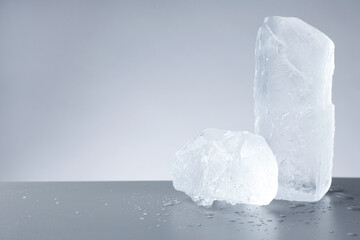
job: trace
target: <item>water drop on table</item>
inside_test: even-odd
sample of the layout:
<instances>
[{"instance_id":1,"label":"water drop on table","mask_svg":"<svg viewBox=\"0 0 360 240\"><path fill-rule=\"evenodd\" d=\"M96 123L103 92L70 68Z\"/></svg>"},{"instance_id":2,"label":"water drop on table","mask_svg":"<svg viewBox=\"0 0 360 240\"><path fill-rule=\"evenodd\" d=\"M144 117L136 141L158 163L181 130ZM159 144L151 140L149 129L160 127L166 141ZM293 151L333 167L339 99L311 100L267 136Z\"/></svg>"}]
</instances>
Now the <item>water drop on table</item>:
<instances>
[{"instance_id":1,"label":"water drop on table","mask_svg":"<svg viewBox=\"0 0 360 240\"><path fill-rule=\"evenodd\" d=\"M351 195L340 192L337 192L333 194L334 196L340 199L344 199L351 200L355 198Z\"/></svg>"},{"instance_id":2,"label":"water drop on table","mask_svg":"<svg viewBox=\"0 0 360 240\"><path fill-rule=\"evenodd\" d=\"M329 190L327 191L331 193L338 192L342 192L343 190L343 188L339 186L331 186Z\"/></svg>"},{"instance_id":3,"label":"water drop on table","mask_svg":"<svg viewBox=\"0 0 360 240\"><path fill-rule=\"evenodd\" d=\"M168 203L164 203L163 205L164 207L167 206L171 206L175 204L172 202L166 202Z\"/></svg>"},{"instance_id":4,"label":"water drop on table","mask_svg":"<svg viewBox=\"0 0 360 240\"><path fill-rule=\"evenodd\" d=\"M289 207L291 208L295 208L307 206L304 204L294 204Z\"/></svg>"},{"instance_id":5,"label":"water drop on table","mask_svg":"<svg viewBox=\"0 0 360 240\"><path fill-rule=\"evenodd\" d=\"M348 206L347 209L353 211L360 211L360 206Z\"/></svg>"},{"instance_id":6,"label":"water drop on table","mask_svg":"<svg viewBox=\"0 0 360 240\"><path fill-rule=\"evenodd\" d=\"M355 233L349 233L351 232L347 233L347 236L351 236L354 237L358 235Z\"/></svg>"}]
</instances>

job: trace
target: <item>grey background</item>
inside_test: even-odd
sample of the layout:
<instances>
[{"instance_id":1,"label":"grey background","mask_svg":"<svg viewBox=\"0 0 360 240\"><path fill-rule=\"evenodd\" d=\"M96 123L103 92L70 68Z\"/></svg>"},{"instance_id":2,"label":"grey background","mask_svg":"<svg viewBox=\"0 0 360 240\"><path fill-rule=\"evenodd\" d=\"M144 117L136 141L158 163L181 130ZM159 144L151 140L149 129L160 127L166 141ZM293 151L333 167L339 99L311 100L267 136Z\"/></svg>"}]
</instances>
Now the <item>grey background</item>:
<instances>
[{"instance_id":1,"label":"grey background","mask_svg":"<svg viewBox=\"0 0 360 240\"><path fill-rule=\"evenodd\" d=\"M148 180L171 179L171 163L175 151L204 128L211 127L234 130L254 130L253 106L254 50L256 33L264 18L269 15L296 16L325 32L335 43L335 70L333 86L333 101L336 107L336 122L335 153L333 175L344 177L360 177L360 164L358 155L360 128L360 84L359 80L360 48L359 18L360 1L120 1L0 1L0 181L48 180Z\"/></svg>"}]
</instances>

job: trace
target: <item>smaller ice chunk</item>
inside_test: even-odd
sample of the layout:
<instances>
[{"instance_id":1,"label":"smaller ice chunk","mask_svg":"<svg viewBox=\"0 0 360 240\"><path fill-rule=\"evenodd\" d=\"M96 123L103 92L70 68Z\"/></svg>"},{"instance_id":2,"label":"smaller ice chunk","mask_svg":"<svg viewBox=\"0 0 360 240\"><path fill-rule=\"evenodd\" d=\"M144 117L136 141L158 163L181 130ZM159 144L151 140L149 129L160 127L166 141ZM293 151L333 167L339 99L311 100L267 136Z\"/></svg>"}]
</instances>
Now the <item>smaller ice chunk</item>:
<instances>
[{"instance_id":1,"label":"smaller ice chunk","mask_svg":"<svg viewBox=\"0 0 360 240\"><path fill-rule=\"evenodd\" d=\"M253 134L245 131L241 132L237 132L215 129L206 129L199 134L196 138L189 142L176 153L175 160L173 167L173 184L175 189L184 192L191 197L193 201L199 205L206 206L211 206L214 200L225 201L231 204L241 203L259 205L266 205L270 203L276 195L278 186L278 168L276 160L271 150L262 136Z\"/></svg>"}]
</instances>

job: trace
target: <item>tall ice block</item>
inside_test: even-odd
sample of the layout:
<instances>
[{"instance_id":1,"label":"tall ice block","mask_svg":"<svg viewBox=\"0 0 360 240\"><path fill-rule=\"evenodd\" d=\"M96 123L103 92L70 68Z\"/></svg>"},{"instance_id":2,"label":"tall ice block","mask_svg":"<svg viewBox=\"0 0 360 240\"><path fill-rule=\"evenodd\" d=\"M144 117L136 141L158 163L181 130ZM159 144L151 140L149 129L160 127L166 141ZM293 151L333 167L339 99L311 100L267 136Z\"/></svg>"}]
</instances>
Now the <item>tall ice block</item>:
<instances>
[{"instance_id":1,"label":"tall ice block","mask_svg":"<svg viewBox=\"0 0 360 240\"><path fill-rule=\"evenodd\" d=\"M322 198L329 188L331 183L335 123L334 116L334 106L331 99L332 83L332 77L334 69L334 44L330 38L320 31L297 18L279 17L266 17L263 26L259 28L256 43L256 66L254 91L255 107L255 132L265 138L272 150L278 163L279 171L279 184L276 198L295 201L316 201Z\"/></svg>"}]
</instances>

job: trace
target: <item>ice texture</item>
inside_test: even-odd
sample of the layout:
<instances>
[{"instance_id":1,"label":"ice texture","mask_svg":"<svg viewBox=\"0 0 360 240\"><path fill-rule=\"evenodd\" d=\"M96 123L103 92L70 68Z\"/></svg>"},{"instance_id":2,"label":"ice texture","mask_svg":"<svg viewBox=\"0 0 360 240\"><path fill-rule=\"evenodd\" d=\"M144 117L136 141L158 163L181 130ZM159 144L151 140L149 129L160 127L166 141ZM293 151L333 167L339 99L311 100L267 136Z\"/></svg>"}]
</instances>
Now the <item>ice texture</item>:
<instances>
[{"instance_id":1,"label":"ice texture","mask_svg":"<svg viewBox=\"0 0 360 240\"><path fill-rule=\"evenodd\" d=\"M258 205L266 205L270 203L277 193L278 181L278 169L276 160L271 150L262 136L257 135L247 132L237 132L215 129L206 129L198 136L176 152L175 161L173 167L173 184L175 189L184 192L191 197L193 201L199 205L206 206L212 205L213 201L218 200L225 201L231 204L244 203Z\"/></svg>"},{"instance_id":2,"label":"ice texture","mask_svg":"<svg viewBox=\"0 0 360 240\"><path fill-rule=\"evenodd\" d=\"M297 18L287 17L266 17L263 26L259 28L257 36L255 53L256 57L256 67L254 92L255 106L255 133L262 135L270 146L277 160L279 169L279 187L276 199L281 199L299 201L316 201L322 198L330 187L332 166L335 123L334 106L331 99L332 79L334 68L334 44L330 38L320 31Z\"/></svg>"}]
</instances>

